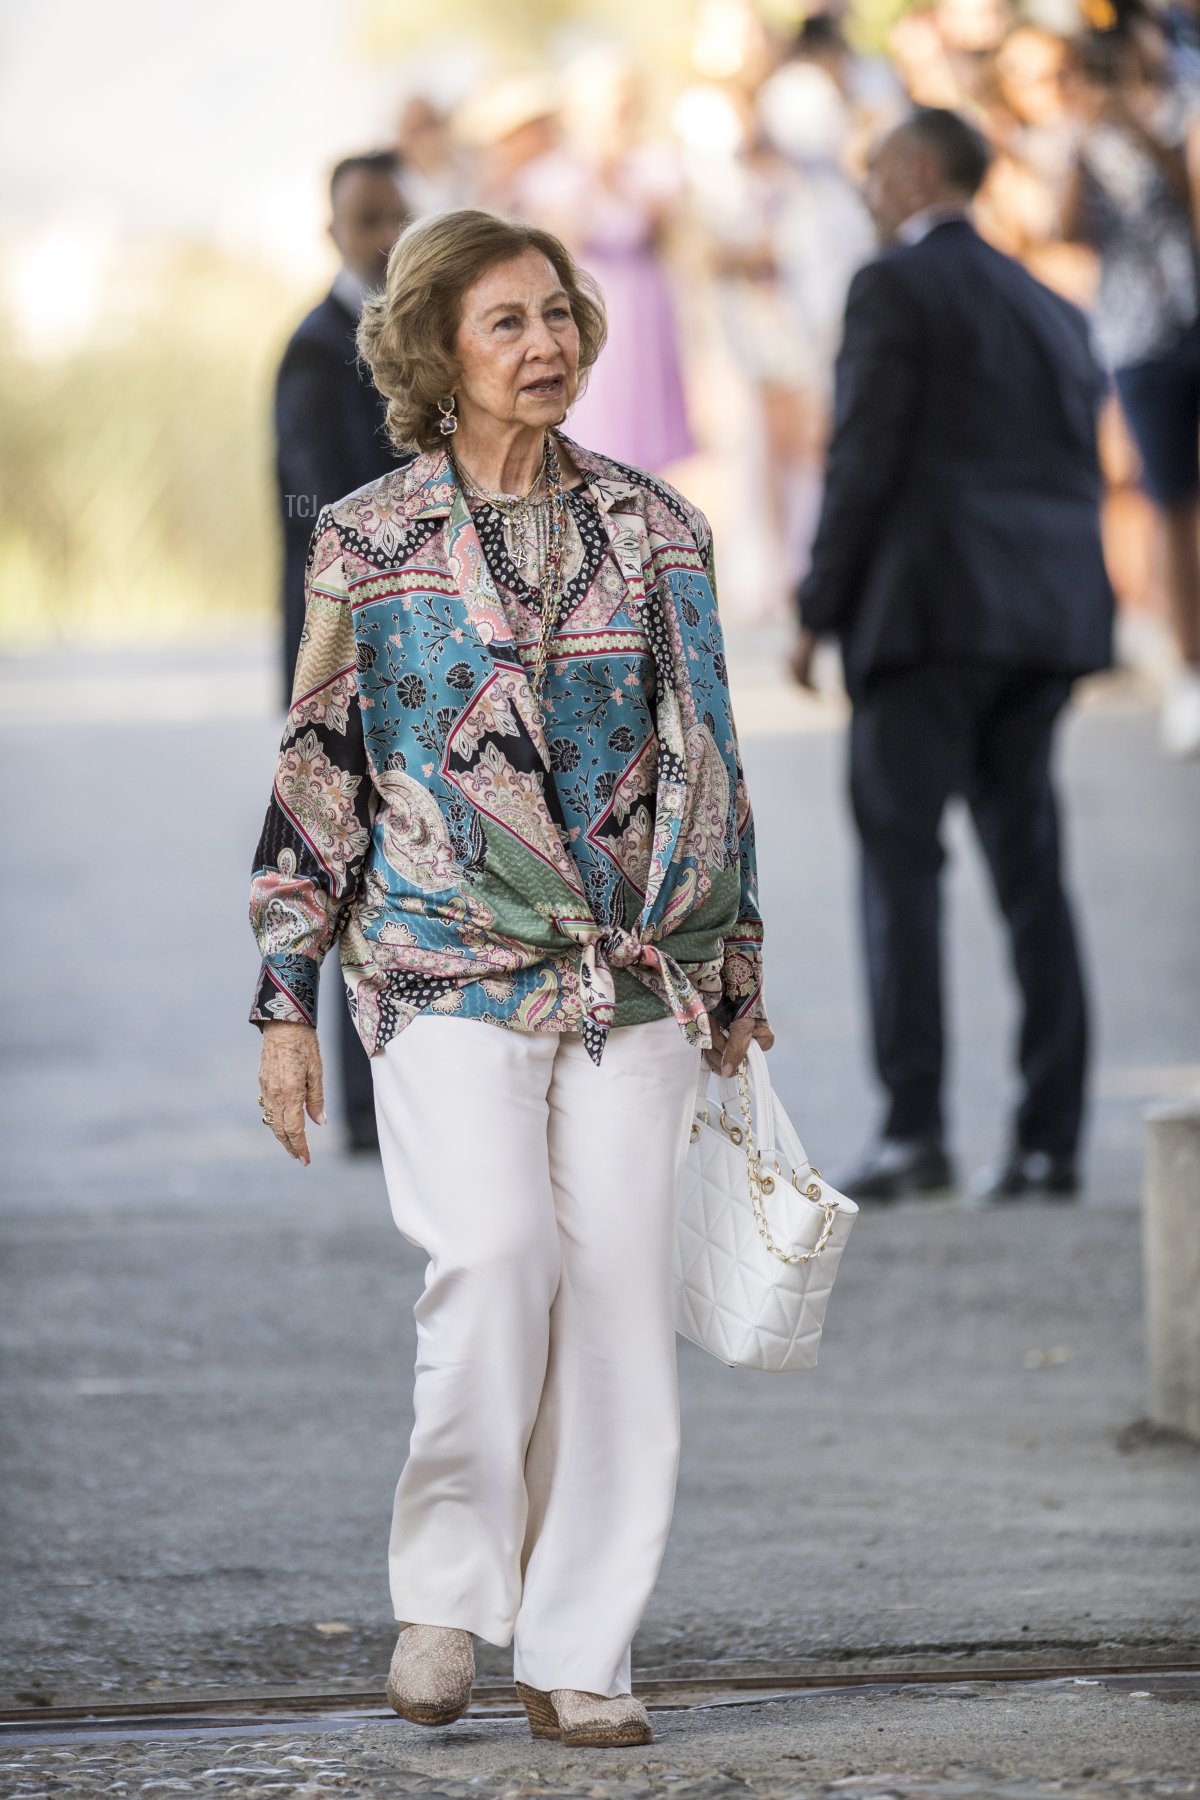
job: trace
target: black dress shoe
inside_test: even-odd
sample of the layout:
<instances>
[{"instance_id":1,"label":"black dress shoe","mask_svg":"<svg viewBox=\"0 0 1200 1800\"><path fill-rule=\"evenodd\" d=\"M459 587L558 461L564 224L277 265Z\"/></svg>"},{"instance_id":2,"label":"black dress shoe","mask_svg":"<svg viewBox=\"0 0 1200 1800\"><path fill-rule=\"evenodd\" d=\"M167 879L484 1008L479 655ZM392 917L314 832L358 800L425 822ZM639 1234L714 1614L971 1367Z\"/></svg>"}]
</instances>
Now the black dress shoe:
<instances>
[{"instance_id":1,"label":"black dress shoe","mask_svg":"<svg viewBox=\"0 0 1200 1800\"><path fill-rule=\"evenodd\" d=\"M1001 1202L1026 1198L1069 1200L1078 1196L1080 1185L1077 1168L1073 1158L1039 1151L1019 1151L1012 1152L1006 1161L983 1173L974 1188L980 1198L989 1202Z\"/></svg>"},{"instance_id":2,"label":"black dress shoe","mask_svg":"<svg viewBox=\"0 0 1200 1800\"><path fill-rule=\"evenodd\" d=\"M833 1185L853 1200L893 1200L913 1195L933 1193L954 1186L954 1176L952 1166L940 1142L931 1138L905 1139L883 1137L860 1164L834 1181Z\"/></svg>"}]
</instances>

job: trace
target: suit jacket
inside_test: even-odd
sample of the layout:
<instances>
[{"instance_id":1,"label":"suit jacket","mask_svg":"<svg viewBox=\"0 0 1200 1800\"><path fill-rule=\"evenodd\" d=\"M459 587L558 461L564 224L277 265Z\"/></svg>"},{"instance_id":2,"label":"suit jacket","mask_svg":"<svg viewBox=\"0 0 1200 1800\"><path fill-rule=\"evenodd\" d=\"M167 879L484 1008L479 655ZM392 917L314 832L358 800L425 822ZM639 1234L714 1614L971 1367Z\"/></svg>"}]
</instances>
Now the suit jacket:
<instances>
[{"instance_id":1,"label":"suit jacket","mask_svg":"<svg viewBox=\"0 0 1200 1800\"><path fill-rule=\"evenodd\" d=\"M917 245L891 250L859 272L850 289L836 382L835 416L821 520L798 604L806 626L840 634L848 686L853 696L880 670L934 662L985 664L1078 676L1110 662L1113 598L1101 550L1096 415L1104 384L1082 314L980 238L965 219L936 225Z\"/></svg>"},{"instance_id":2,"label":"suit jacket","mask_svg":"<svg viewBox=\"0 0 1200 1800\"><path fill-rule=\"evenodd\" d=\"M277 479L284 544L283 608L284 616L284 703L290 702L293 675L305 611L304 582L306 559L320 509L410 460L394 451L385 433L386 403L356 356L356 316L332 291L301 323L287 345L277 377L274 404Z\"/></svg>"}]
</instances>

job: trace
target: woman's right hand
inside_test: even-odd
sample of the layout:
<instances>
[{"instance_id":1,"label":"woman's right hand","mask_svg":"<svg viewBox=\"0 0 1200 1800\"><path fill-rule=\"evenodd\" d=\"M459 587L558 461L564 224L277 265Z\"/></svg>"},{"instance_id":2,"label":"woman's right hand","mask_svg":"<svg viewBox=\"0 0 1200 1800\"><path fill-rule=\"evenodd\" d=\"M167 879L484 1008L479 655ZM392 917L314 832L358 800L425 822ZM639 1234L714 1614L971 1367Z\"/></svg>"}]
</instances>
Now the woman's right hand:
<instances>
[{"instance_id":1,"label":"woman's right hand","mask_svg":"<svg viewBox=\"0 0 1200 1800\"><path fill-rule=\"evenodd\" d=\"M746 1058L751 1041L757 1042L765 1052L773 1047L775 1036L765 1017L755 1019L748 1017L732 1020L727 1033L710 1016L710 1029L713 1041L711 1048L702 1053L710 1069L724 1077L733 1076Z\"/></svg>"},{"instance_id":2,"label":"woman's right hand","mask_svg":"<svg viewBox=\"0 0 1200 1800\"><path fill-rule=\"evenodd\" d=\"M263 1026L259 1072L260 1098L265 1118L277 1138L294 1158L308 1166L311 1160L305 1134L304 1113L306 1106L310 1118L318 1125L325 1125L322 1061L315 1027L299 1023L271 1022Z\"/></svg>"}]
</instances>

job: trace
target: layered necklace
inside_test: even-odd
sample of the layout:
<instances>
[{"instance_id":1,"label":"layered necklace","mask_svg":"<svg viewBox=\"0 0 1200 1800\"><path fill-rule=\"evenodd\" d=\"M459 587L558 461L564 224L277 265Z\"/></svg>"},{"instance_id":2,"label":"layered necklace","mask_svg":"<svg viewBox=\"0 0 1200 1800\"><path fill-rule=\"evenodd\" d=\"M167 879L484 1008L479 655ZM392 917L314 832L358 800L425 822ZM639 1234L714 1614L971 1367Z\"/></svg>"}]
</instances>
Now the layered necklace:
<instances>
[{"instance_id":1,"label":"layered necklace","mask_svg":"<svg viewBox=\"0 0 1200 1800\"><path fill-rule=\"evenodd\" d=\"M545 434L542 458L533 481L524 494L516 495L490 491L476 483L456 457L452 458L459 480L470 494L492 506L500 516L506 553L527 584L540 616L540 629L528 680L535 698L540 699L551 643L562 609L565 587L563 576L566 539L566 503L558 454L550 433Z\"/></svg>"}]
</instances>

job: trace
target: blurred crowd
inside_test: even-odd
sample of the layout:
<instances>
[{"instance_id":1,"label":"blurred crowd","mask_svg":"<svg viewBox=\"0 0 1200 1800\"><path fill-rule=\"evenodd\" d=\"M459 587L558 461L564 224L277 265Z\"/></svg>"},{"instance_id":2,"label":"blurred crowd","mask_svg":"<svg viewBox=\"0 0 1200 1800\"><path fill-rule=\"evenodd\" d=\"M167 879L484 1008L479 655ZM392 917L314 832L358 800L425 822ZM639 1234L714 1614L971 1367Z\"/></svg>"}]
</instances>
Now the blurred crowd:
<instances>
[{"instance_id":1,"label":"blurred crowd","mask_svg":"<svg viewBox=\"0 0 1200 1800\"><path fill-rule=\"evenodd\" d=\"M914 104L955 107L984 129L995 158L975 215L983 234L1094 315L1099 349L1112 368L1143 362L1197 315L1195 223L1167 163L1186 162L1193 121L1200 118L1200 13L1195 0L934 0L905 9L869 52L837 0L823 0L790 32L771 25L751 0L706 0L698 12L689 76L668 93L615 49L593 49L561 65L495 79L449 104L413 91L398 108L395 173L410 216L471 204L533 219L558 232L601 285L609 312L610 342L569 427L591 447L671 476L720 517L728 574L725 606L736 616L785 617L805 565L816 513L844 300L854 272L876 249L859 189L873 143ZM1144 602L1152 585L1199 581L1185 543L1167 544L1167 572L1152 567L1152 506L1137 495L1150 435L1180 426L1130 404L1106 418L1104 454L1112 495L1105 526L1115 579L1126 601ZM1167 595L1169 613L1196 615L1196 597L1177 607Z\"/></svg>"},{"instance_id":2,"label":"blurred crowd","mask_svg":"<svg viewBox=\"0 0 1200 1800\"><path fill-rule=\"evenodd\" d=\"M1164 709L1164 742L1177 755L1200 753L1200 291L1194 178L1200 158L1200 0L955 0L911 5L871 39L831 0L784 33L750 0L701 0L687 73L673 83L606 45L457 94L410 91L399 104L394 143L342 159L331 177L331 232L343 263L329 293L289 340L276 387L275 422L285 542L285 694L304 623L304 567L317 510L386 472L382 397L355 367L354 330L406 220L473 206L555 232L603 292L609 336L566 431L586 448L668 477L704 509L714 525L725 619L795 621L798 594L809 633L839 631L856 724L859 830L900 776L877 836L888 846L871 916L895 915L915 935L901 961L911 1003L879 1006L880 1067L908 1067L912 1044L938 1044L937 876L944 783L986 766L995 781L972 800L1016 944L1031 1017L1026 1059L1044 1069L1042 1114L1054 1113L1059 1140L1016 1147L1057 1156L1062 1192L1073 1191L1085 1052L1083 989L1058 874L1049 744L1074 674L1107 666L1112 595L1096 530L1093 412L1098 378L1079 304L1112 382L1103 431L1108 563L1126 604L1154 596L1177 648ZM830 533L851 546L880 526L868 503L878 469L898 466L912 450L915 474L893 532L919 542L939 571L902 646L930 642L939 606L960 662L971 639L963 614L992 621L972 650L1003 667L945 690L936 654L915 700L897 679L871 685L871 706L896 716L872 739L863 679L851 682L850 602L837 594ZM876 230L914 246L949 219L960 234L941 240L954 264L941 344L969 345L961 369L896 364L895 292L871 324L843 331L851 283L879 249ZM931 1108L941 1077L933 1056L916 1083L928 1104L890 1137L853 1191L871 1192L946 1166ZM345 1008L339 1010L350 1141L375 1142L370 1072ZM930 719L961 713L973 693L980 711L959 744L928 743L926 794L909 763ZM931 382L906 418L904 443L887 443L894 387ZM885 946L908 942L898 924L870 950L882 997L902 992ZM948 570L939 520L950 506L972 549ZM893 882L894 844L925 846ZM837 390L839 456L824 481ZM962 606L968 579L987 597ZM856 290L882 292L878 268Z\"/></svg>"}]
</instances>

